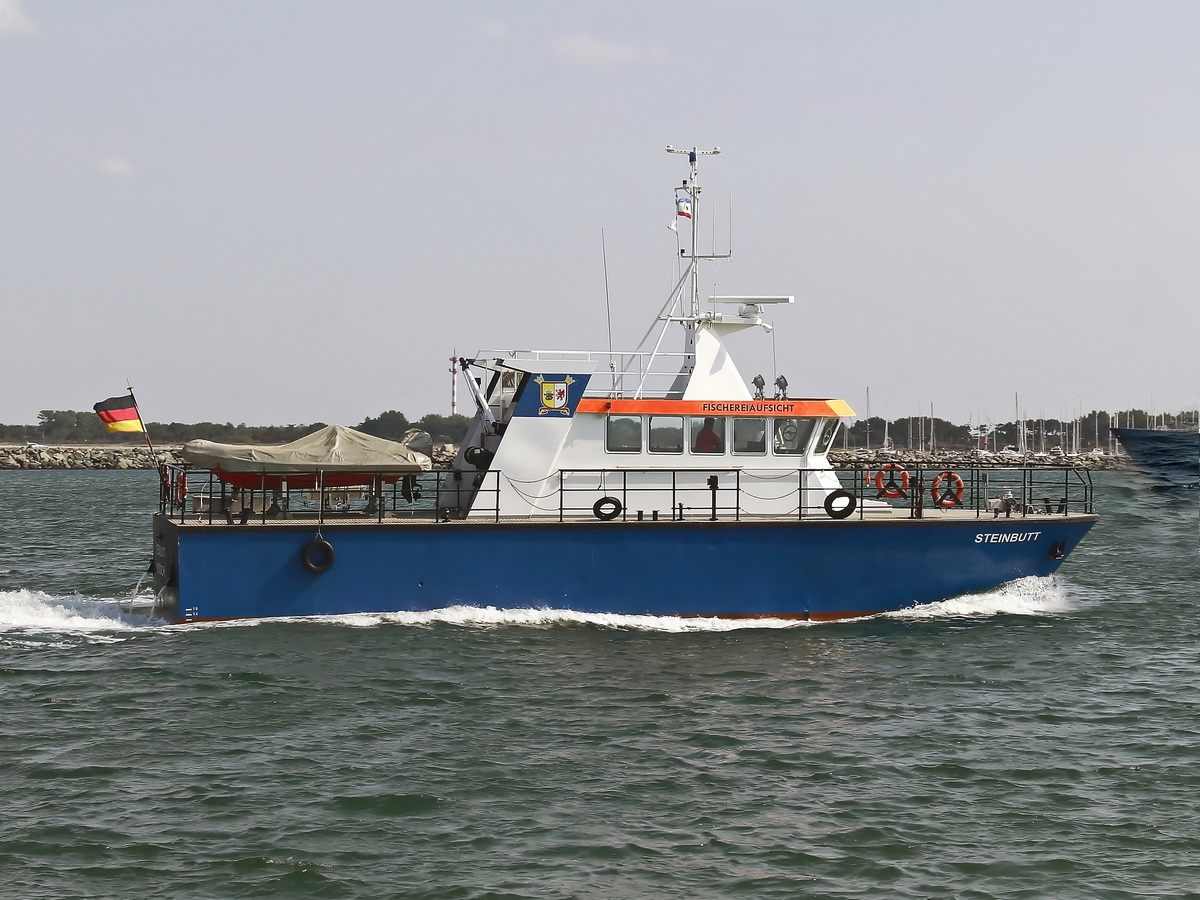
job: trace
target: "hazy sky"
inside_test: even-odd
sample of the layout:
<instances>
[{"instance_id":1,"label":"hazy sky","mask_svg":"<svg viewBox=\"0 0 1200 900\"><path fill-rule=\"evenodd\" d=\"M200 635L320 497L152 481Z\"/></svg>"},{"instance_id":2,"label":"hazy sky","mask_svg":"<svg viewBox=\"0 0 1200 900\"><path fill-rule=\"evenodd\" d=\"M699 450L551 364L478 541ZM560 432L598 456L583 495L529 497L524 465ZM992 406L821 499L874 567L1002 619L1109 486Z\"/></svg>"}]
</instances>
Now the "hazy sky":
<instances>
[{"instance_id":1,"label":"hazy sky","mask_svg":"<svg viewBox=\"0 0 1200 900\"><path fill-rule=\"evenodd\" d=\"M354 424L384 410L449 413L451 352L510 347L605 349L608 342L601 232L606 242L614 343L628 349L640 338L674 282L673 188L688 172L664 145L723 148L700 172L723 243L732 198L734 258L704 271L716 294L796 294L797 304L775 311L776 333L741 340L743 375L784 373L794 396L837 397L890 418L928 411L955 421L1012 419L1015 394L1029 416L1070 417L1078 409L1194 407L1200 397L1200 251L1200 2L960 2L549 0L504 3L299 0L0 0L0 79L3 89L0 189L0 423L33 423L40 409L82 409L133 384L147 420Z\"/></svg>"}]
</instances>

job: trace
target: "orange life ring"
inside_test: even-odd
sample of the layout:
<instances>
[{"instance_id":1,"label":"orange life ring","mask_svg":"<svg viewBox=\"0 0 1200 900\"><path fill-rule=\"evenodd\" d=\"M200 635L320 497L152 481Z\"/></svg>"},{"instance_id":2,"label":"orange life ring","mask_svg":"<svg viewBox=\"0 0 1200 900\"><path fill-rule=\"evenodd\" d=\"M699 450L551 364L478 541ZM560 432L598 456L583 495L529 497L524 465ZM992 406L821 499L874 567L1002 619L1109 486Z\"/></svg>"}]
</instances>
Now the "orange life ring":
<instances>
[{"instance_id":1,"label":"orange life ring","mask_svg":"<svg viewBox=\"0 0 1200 900\"><path fill-rule=\"evenodd\" d=\"M879 496L893 499L906 496L910 481L909 475L903 466L895 463L886 463L875 476L875 485ZM899 472L900 482L898 486L893 475L889 475L885 486L885 476L887 472Z\"/></svg>"},{"instance_id":2,"label":"orange life ring","mask_svg":"<svg viewBox=\"0 0 1200 900\"><path fill-rule=\"evenodd\" d=\"M176 505L182 506L185 502L188 491L186 475L182 470L178 475L175 482L174 489L173 500Z\"/></svg>"},{"instance_id":3,"label":"orange life ring","mask_svg":"<svg viewBox=\"0 0 1200 900\"><path fill-rule=\"evenodd\" d=\"M931 495L935 506L952 507L961 504L964 491L964 480L956 473L948 470L940 473L934 480L931 487ZM944 481L948 481L952 487L944 497L940 489Z\"/></svg>"}]
</instances>

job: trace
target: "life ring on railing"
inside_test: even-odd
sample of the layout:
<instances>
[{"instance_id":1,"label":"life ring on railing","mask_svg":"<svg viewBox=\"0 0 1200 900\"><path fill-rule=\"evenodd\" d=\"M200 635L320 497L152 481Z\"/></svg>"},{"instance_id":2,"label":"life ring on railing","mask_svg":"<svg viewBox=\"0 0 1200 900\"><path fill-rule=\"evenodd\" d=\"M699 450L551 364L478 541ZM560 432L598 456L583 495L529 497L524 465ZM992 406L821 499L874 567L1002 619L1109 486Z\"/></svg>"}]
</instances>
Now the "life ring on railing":
<instances>
[{"instance_id":1,"label":"life ring on railing","mask_svg":"<svg viewBox=\"0 0 1200 900\"><path fill-rule=\"evenodd\" d=\"M931 486L931 496L935 506L951 507L961 504L964 492L964 479L953 471L946 470L937 475ZM950 486L944 497L940 489L944 482L949 482Z\"/></svg>"},{"instance_id":2,"label":"life ring on railing","mask_svg":"<svg viewBox=\"0 0 1200 900\"><path fill-rule=\"evenodd\" d=\"M623 508L621 502L616 498L606 496L596 501L593 507L593 512L596 517L603 521L608 521L614 519L621 514Z\"/></svg>"},{"instance_id":3,"label":"life ring on railing","mask_svg":"<svg viewBox=\"0 0 1200 900\"><path fill-rule=\"evenodd\" d=\"M176 478L173 491L172 499L175 504L179 506L183 506L186 500L188 490L186 474L181 471Z\"/></svg>"},{"instance_id":4,"label":"life ring on railing","mask_svg":"<svg viewBox=\"0 0 1200 900\"><path fill-rule=\"evenodd\" d=\"M315 574L320 574L329 570L335 562L335 551L331 544L321 537L315 537L304 545L301 552L301 561L306 569Z\"/></svg>"},{"instance_id":5,"label":"life ring on railing","mask_svg":"<svg viewBox=\"0 0 1200 900\"><path fill-rule=\"evenodd\" d=\"M829 517L835 519L844 519L852 515L857 506L857 499L853 493L844 489L838 489L829 493L824 500L824 508ZM846 505L842 507L836 506L834 502L845 499Z\"/></svg>"},{"instance_id":6,"label":"life ring on railing","mask_svg":"<svg viewBox=\"0 0 1200 900\"><path fill-rule=\"evenodd\" d=\"M881 467L874 480L875 486L880 496L892 499L905 497L910 481L909 475L903 466L895 463L887 463ZM896 477L897 471L901 480L897 484ZM887 473L887 480L885 483L885 473Z\"/></svg>"}]
</instances>

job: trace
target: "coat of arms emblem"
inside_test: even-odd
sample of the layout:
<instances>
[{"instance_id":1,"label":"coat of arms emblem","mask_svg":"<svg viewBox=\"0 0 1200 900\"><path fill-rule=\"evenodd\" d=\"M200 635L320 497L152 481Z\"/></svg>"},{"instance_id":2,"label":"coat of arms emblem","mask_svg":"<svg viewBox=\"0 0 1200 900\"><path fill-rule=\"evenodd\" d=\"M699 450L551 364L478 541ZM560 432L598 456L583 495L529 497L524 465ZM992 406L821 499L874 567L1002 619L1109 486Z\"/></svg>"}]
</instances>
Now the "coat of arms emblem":
<instances>
[{"instance_id":1,"label":"coat of arms emblem","mask_svg":"<svg viewBox=\"0 0 1200 900\"><path fill-rule=\"evenodd\" d=\"M541 405L538 411L538 415L556 412L568 416L570 415L570 409L567 403L568 399L568 386L573 383L575 379L568 375L561 381L547 381L540 374L534 379L541 387Z\"/></svg>"}]
</instances>

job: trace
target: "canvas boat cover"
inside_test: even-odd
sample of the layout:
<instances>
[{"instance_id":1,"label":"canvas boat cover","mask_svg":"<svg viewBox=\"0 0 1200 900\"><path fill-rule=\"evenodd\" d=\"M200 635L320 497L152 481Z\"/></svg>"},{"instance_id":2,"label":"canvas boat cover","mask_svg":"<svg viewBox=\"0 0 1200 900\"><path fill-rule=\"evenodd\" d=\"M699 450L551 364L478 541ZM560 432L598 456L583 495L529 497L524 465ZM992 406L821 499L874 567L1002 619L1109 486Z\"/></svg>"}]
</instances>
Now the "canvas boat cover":
<instances>
[{"instance_id":1,"label":"canvas boat cover","mask_svg":"<svg viewBox=\"0 0 1200 900\"><path fill-rule=\"evenodd\" d=\"M193 465L226 472L285 473L322 471L368 473L413 473L430 470L432 462L429 456L412 449L404 443L379 438L335 423L287 444L265 445L225 444L202 440L186 442L181 451L185 461Z\"/></svg>"}]
</instances>

